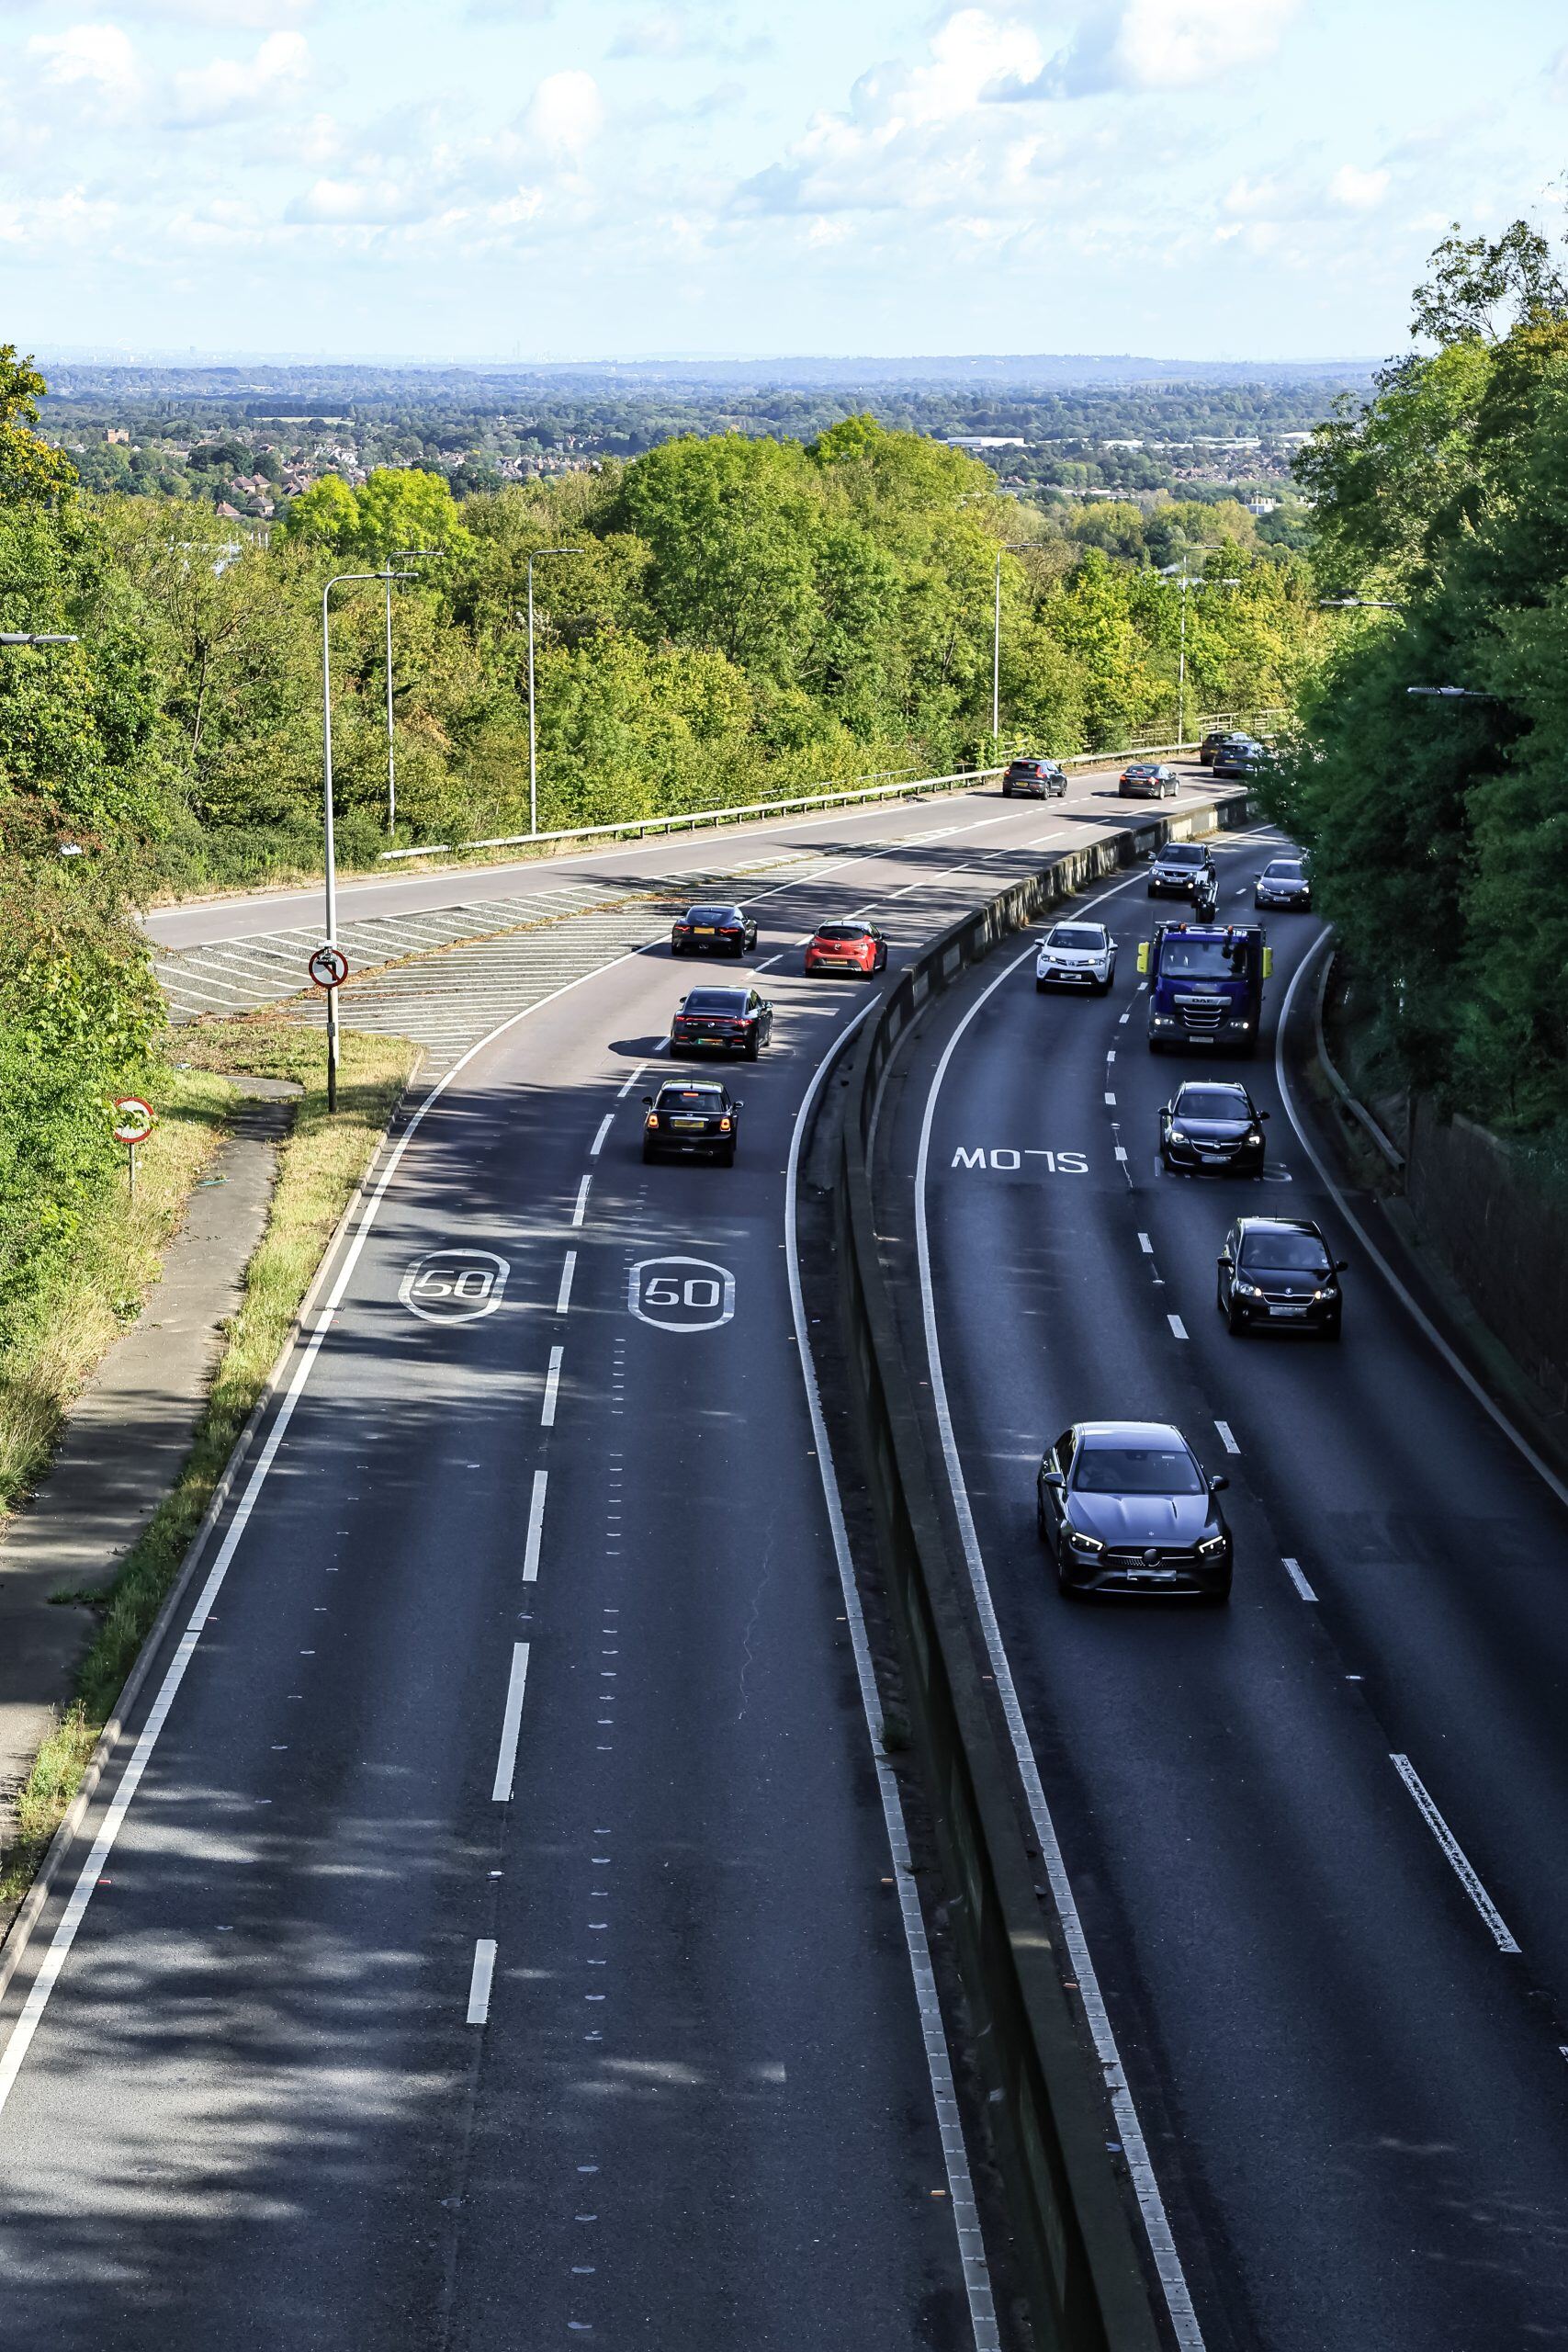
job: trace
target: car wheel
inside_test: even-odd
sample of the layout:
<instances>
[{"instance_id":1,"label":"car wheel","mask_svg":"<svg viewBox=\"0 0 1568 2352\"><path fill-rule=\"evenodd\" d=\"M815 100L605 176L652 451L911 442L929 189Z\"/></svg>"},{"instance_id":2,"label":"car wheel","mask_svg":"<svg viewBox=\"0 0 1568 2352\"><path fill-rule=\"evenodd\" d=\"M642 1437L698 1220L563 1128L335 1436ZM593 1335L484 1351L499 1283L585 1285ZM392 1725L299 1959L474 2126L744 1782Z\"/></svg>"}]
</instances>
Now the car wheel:
<instances>
[{"instance_id":1,"label":"car wheel","mask_svg":"<svg viewBox=\"0 0 1568 2352\"><path fill-rule=\"evenodd\" d=\"M1205 1605L1212 1607L1225 1607L1231 1600L1232 1585L1228 1578L1224 1585L1202 1596Z\"/></svg>"},{"instance_id":2,"label":"car wheel","mask_svg":"<svg viewBox=\"0 0 1568 2352\"><path fill-rule=\"evenodd\" d=\"M1036 1519L1037 1532L1041 1541L1044 1543L1047 1539L1047 1524L1043 1505L1037 1489L1036 1503Z\"/></svg>"},{"instance_id":3,"label":"car wheel","mask_svg":"<svg viewBox=\"0 0 1568 2352\"><path fill-rule=\"evenodd\" d=\"M1097 979L1095 983L1096 993L1103 997L1111 992L1113 974L1108 973L1104 979Z\"/></svg>"},{"instance_id":4,"label":"car wheel","mask_svg":"<svg viewBox=\"0 0 1568 2352\"><path fill-rule=\"evenodd\" d=\"M1037 977L1035 984L1037 993L1047 993L1047 984L1045 980Z\"/></svg>"},{"instance_id":5,"label":"car wheel","mask_svg":"<svg viewBox=\"0 0 1568 2352\"><path fill-rule=\"evenodd\" d=\"M642 1148L641 1158L644 1164L649 1164L654 1161L656 1155L654 1148L645 1141Z\"/></svg>"},{"instance_id":6,"label":"car wheel","mask_svg":"<svg viewBox=\"0 0 1568 2352\"><path fill-rule=\"evenodd\" d=\"M1151 882L1147 887L1146 895L1149 899L1155 899L1158 894L1157 887Z\"/></svg>"},{"instance_id":7,"label":"car wheel","mask_svg":"<svg viewBox=\"0 0 1568 2352\"><path fill-rule=\"evenodd\" d=\"M1012 797L1011 787L1004 783L1001 788L1001 797L1005 798Z\"/></svg>"},{"instance_id":8,"label":"car wheel","mask_svg":"<svg viewBox=\"0 0 1568 2352\"><path fill-rule=\"evenodd\" d=\"M1226 1311L1227 1329L1232 1336L1243 1336L1247 1329L1247 1319L1245 1312L1233 1298Z\"/></svg>"},{"instance_id":9,"label":"car wheel","mask_svg":"<svg viewBox=\"0 0 1568 2352\"><path fill-rule=\"evenodd\" d=\"M744 1058L751 1062L757 1061L760 1056L761 1043L759 1036L754 1033L747 1041L744 1049Z\"/></svg>"},{"instance_id":10,"label":"car wheel","mask_svg":"<svg viewBox=\"0 0 1568 2352\"><path fill-rule=\"evenodd\" d=\"M736 1148L732 1143L728 1148L721 1151L717 1156L718 1165L725 1167L734 1167L736 1156Z\"/></svg>"},{"instance_id":11,"label":"car wheel","mask_svg":"<svg viewBox=\"0 0 1568 2352\"><path fill-rule=\"evenodd\" d=\"M888 958L888 950L885 944L880 950L877 968L882 971L886 969Z\"/></svg>"},{"instance_id":12,"label":"car wheel","mask_svg":"<svg viewBox=\"0 0 1568 2352\"><path fill-rule=\"evenodd\" d=\"M1325 1340L1338 1342L1342 1336L1342 1317L1337 1317L1330 1322L1325 1323L1322 1328L1322 1336Z\"/></svg>"},{"instance_id":13,"label":"car wheel","mask_svg":"<svg viewBox=\"0 0 1568 2352\"><path fill-rule=\"evenodd\" d=\"M1059 1562L1057 1571L1057 1586L1059 1594L1065 1599L1075 1600L1079 1597L1078 1590L1069 1580Z\"/></svg>"}]
</instances>

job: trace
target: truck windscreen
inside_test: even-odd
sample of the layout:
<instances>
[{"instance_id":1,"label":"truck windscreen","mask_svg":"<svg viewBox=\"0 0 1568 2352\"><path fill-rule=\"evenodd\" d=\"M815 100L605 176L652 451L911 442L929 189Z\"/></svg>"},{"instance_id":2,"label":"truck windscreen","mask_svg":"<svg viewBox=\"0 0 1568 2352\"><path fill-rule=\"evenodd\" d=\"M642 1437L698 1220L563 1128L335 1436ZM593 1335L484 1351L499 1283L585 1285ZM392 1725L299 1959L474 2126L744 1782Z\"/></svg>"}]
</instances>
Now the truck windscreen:
<instances>
[{"instance_id":1,"label":"truck windscreen","mask_svg":"<svg viewBox=\"0 0 1568 2352\"><path fill-rule=\"evenodd\" d=\"M1159 968L1162 976L1215 980L1237 978L1245 974L1247 962L1247 941L1166 937L1160 953Z\"/></svg>"}]
</instances>

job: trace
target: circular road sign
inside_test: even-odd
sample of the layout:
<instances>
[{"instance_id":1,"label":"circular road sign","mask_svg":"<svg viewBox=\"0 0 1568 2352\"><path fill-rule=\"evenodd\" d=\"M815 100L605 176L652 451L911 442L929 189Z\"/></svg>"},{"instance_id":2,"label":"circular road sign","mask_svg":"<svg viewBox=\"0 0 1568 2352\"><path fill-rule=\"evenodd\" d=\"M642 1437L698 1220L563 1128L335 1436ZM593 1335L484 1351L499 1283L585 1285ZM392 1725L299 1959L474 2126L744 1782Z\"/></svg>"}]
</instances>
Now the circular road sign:
<instances>
[{"instance_id":1,"label":"circular road sign","mask_svg":"<svg viewBox=\"0 0 1568 2352\"><path fill-rule=\"evenodd\" d=\"M340 986L346 978L348 969L346 958L339 947L326 943L316 950L310 960L309 969L310 979L319 988L330 989Z\"/></svg>"},{"instance_id":2,"label":"circular road sign","mask_svg":"<svg viewBox=\"0 0 1568 2352\"><path fill-rule=\"evenodd\" d=\"M116 1140L126 1145L139 1145L149 1137L155 1123L154 1114L150 1105L141 1097L116 1098L113 1107L116 1122L112 1131Z\"/></svg>"}]
</instances>

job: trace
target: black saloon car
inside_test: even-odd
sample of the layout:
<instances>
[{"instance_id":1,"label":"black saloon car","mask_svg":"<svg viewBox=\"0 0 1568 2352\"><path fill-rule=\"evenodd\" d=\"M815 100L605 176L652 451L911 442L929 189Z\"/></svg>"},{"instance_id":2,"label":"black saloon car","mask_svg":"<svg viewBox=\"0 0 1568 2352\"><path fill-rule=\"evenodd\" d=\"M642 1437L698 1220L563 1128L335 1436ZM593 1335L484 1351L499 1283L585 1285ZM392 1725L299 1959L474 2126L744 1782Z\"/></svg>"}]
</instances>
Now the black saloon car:
<instances>
[{"instance_id":1,"label":"black saloon car","mask_svg":"<svg viewBox=\"0 0 1568 2352\"><path fill-rule=\"evenodd\" d=\"M1207 1476L1179 1430L1168 1424L1097 1421L1070 1428L1043 1457L1037 1479L1037 1522L1042 1539L1053 1554L1063 1594L1171 1592L1224 1601L1230 1596L1233 1570L1232 1538L1216 1497L1229 1482Z\"/></svg>"},{"instance_id":2,"label":"black saloon car","mask_svg":"<svg viewBox=\"0 0 1568 2352\"><path fill-rule=\"evenodd\" d=\"M1212 731L1204 736L1199 747L1199 758L1201 765L1212 765L1222 750L1236 740L1234 730L1220 729Z\"/></svg>"},{"instance_id":3,"label":"black saloon car","mask_svg":"<svg viewBox=\"0 0 1568 2352\"><path fill-rule=\"evenodd\" d=\"M690 989L674 1014L670 1034L671 1055L706 1050L738 1053L756 1061L761 1046L771 1040L773 1006L754 989L705 987Z\"/></svg>"},{"instance_id":4,"label":"black saloon car","mask_svg":"<svg viewBox=\"0 0 1568 2352\"><path fill-rule=\"evenodd\" d=\"M1342 1294L1338 1277L1347 1261L1333 1260L1319 1227L1306 1219L1245 1217L1232 1225L1218 1260L1217 1304L1232 1334L1238 1335L1255 1327L1303 1331L1337 1341L1342 1329Z\"/></svg>"},{"instance_id":5,"label":"black saloon car","mask_svg":"<svg viewBox=\"0 0 1568 2352\"><path fill-rule=\"evenodd\" d=\"M1160 1113L1160 1153L1167 1170L1211 1170L1261 1176L1266 1162L1262 1124L1269 1114L1257 1110L1246 1087L1236 1081L1196 1080L1184 1083Z\"/></svg>"},{"instance_id":6,"label":"black saloon car","mask_svg":"<svg viewBox=\"0 0 1568 2352\"><path fill-rule=\"evenodd\" d=\"M715 1159L723 1166L734 1163L742 1103L718 1080L669 1080L661 1085L657 1095L643 1097L646 1112L641 1158L648 1163L664 1157L698 1157Z\"/></svg>"},{"instance_id":7,"label":"black saloon car","mask_svg":"<svg viewBox=\"0 0 1568 2352\"><path fill-rule=\"evenodd\" d=\"M756 948L757 924L754 918L736 905L693 906L672 924L671 944L672 955L725 954L739 956Z\"/></svg>"},{"instance_id":8,"label":"black saloon car","mask_svg":"<svg viewBox=\"0 0 1568 2352\"><path fill-rule=\"evenodd\" d=\"M1303 859L1301 855L1284 855L1271 860L1257 877L1255 884L1255 909L1273 909L1309 911L1312 904L1311 880Z\"/></svg>"},{"instance_id":9,"label":"black saloon car","mask_svg":"<svg viewBox=\"0 0 1568 2352\"><path fill-rule=\"evenodd\" d=\"M1264 746L1250 738L1236 738L1219 749L1212 763L1213 773L1216 779L1247 779L1253 775L1265 757Z\"/></svg>"},{"instance_id":10,"label":"black saloon car","mask_svg":"<svg viewBox=\"0 0 1568 2352\"><path fill-rule=\"evenodd\" d=\"M1066 797L1067 780L1065 770L1053 760L1021 756L1010 762L1004 773L1001 785L1001 797Z\"/></svg>"},{"instance_id":11,"label":"black saloon car","mask_svg":"<svg viewBox=\"0 0 1568 2352\"><path fill-rule=\"evenodd\" d=\"M1122 771L1118 786L1119 796L1159 798L1178 797L1181 787L1181 778L1177 769L1168 763L1146 762L1133 762Z\"/></svg>"}]
</instances>

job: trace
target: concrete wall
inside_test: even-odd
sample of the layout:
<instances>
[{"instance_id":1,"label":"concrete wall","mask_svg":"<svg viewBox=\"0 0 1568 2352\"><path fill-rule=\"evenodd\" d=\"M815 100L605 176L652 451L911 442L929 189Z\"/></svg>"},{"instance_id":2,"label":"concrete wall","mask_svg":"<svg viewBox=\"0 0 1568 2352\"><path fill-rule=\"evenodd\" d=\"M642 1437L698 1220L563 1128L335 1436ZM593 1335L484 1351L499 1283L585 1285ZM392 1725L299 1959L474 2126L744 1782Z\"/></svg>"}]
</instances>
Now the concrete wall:
<instances>
[{"instance_id":1,"label":"concrete wall","mask_svg":"<svg viewBox=\"0 0 1568 2352\"><path fill-rule=\"evenodd\" d=\"M1568 1410L1568 1202L1546 1188L1514 1148L1463 1116L1443 1121L1425 1099L1413 1100L1405 1182L1410 1205L1424 1229L1442 1250L1483 1319L1559 1410Z\"/></svg>"}]
</instances>

